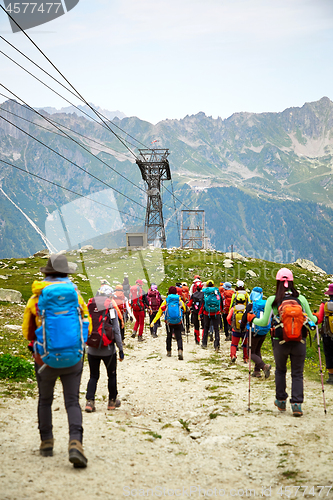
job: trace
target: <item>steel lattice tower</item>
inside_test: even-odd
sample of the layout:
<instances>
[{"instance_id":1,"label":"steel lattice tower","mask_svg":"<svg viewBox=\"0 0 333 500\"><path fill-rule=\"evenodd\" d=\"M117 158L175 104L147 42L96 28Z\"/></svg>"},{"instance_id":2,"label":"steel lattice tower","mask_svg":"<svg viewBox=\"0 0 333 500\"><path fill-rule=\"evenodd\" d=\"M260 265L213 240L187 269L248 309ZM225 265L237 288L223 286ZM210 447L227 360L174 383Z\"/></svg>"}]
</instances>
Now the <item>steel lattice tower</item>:
<instances>
[{"instance_id":1,"label":"steel lattice tower","mask_svg":"<svg viewBox=\"0 0 333 500\"><path fill-rule=\"evenodd\" d=\"M181 210L181 249L190 248L205 249L205 210Z\"/></svg>"},{"instance_id":2,"label":"steel lattice tower","mask_svg":"<svg viewBox=\"0 0 333 500\"><path fill-rule=\"evenodd\" d=\"M171 180L171 176L169 163L167 159L169 153L169 149L139 149L141 158L137 159L136 163L139 167L141 172L142 178L147 184L147 208L146 213L145 226L147 233L148 244L156 244L156 240L160 242L162 248L166 248L166 240L163 216L162 208L161 187L161 182L167 180Z\"/></svg>"}]
</instances>

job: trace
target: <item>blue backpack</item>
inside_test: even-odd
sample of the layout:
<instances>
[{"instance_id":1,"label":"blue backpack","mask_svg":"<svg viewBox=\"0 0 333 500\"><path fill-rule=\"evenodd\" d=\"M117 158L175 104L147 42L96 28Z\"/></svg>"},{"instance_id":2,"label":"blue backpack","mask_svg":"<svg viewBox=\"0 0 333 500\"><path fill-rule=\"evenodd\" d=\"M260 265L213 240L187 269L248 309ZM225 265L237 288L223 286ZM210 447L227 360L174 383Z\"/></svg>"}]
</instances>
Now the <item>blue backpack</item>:
<instances>
[{"instance_id":1,"label":"blue backpack","mask_svg":"<svg viewBox=\"0 0 333 500\"><path fill-rule=\"evenodd\" d=\"M216 313L220 310L221 302L221 297L219 291L216 287L208 287L203 290L204 294L204 309L209 313Z\"/></svg>"},{"instance_id":2,"label":"blue backpack","mask_svg":"<svg viewBox=\"0 0 333 500\"><path fill-rule=\"evenodd\" d=\"M182 319L182 309L180 301L180 296L177 294L170 294L166 299L166 303L165 318L166 322L172 324L177 324L181 323Z\"/></svg>"},{"instance_id":3,"label":"blue backpack","mask_svg":"<svg viewBox=\"0 0 333 500\"><path fill-rule=\"evenodd\" d=\"M57 282L47 286L43 289L38 301L38 306L39 314L42 320L42 325L35 331L37 339L34 345L35 351L38 353L45 364L53 368L61 368L74 366L82 358L84 351L84 345L88 335L88 328L89 322L82 321L81 312L78 300L78 294L72 282Z\"/></svg>"},{"instance_id":4,"label":"blue backpack","mask_svg":"<svg viewBox=\"0 0 333 500\"><path fill-rule=\"evenodd\" d=\"M266 300L260 299L258 300L253 302L252 306L253 314L255 314L258 319L262 316L265 306L266 302ZM271 325L271 320L270 320L268 325L266 326L261 326L253 325L255 335L265 335L270 331Z\"/></svg>"}]
</instances>

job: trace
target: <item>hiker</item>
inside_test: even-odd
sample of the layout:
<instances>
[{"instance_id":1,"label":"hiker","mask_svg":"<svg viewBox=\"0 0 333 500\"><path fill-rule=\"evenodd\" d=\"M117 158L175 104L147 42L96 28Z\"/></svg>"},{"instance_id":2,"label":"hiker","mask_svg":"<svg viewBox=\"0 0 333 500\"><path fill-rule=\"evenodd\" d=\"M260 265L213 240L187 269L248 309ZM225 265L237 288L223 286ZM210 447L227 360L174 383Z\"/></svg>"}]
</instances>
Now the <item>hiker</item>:
<instances>
[{"instance_id":1,"label":"hiker","mask_svg":"<svg viewBox=\"0 0 333 500\"><path fill-rule=\"evenodd\" d=\"M238 346L240 339L242 339L243 355L243 362L248 363L247 337L246 332L246 328L243 328L242 321L243 315L246 309L247 303L247 298L242 289L236 291L232 298L233 304L229 311L227 318L228 323L231 327L231 331L232 335L231 339L230 354L231 362L235 363L237 358L237 352Z\"/></svg>"},{"instance_id":2,"label":"hiker","mask_svg":"<svg viewBox=\"0 0 333 500\"><path fill-rule=\"evenodd\" d=\"M123 285L123 291L125 295L125 296L129 301L130 290L130 286L128 277L125 273L122 287Z\"/></svg>"},{"instance_id":3,"label":"hiker","mask_svg":"<svg viewBox=\"0 0 333 500\"><path fill-rule=\"evenodd\" d=\"M122 320L119 316L119 319L118 317L120 330L122 341L124 341L125 328L126 318L130 318L131 323L133 320L128 300L123 291L123 285L117 284L113 293L113 298L118 307L120 312L122 316Z\"/></svg>"},{"instance_id":4,"label":"hiker","mask_svg":"<svg viewBox=\"0 0 333 500\"><path fill-rule=\"evenodd\" d=\"M288 395L286 391L286 384L287 362L289 357L291 364L291 374L292 382L290 402L293 416L298 417L303 415L302 409L303 397L303 376L304 364L306 353L306 342L307 330L303 323L308 319L315 323L317 322L317 317L312 314L308 303L305 297L299 294L294 285L294 279L291 270L282 267L277 273L276 278L276 294L268 298L265 307L263 317L259 319L254 317L254 314L248 314L248 321L258 326L267 326L273 310L272 328L273 348L276 368L275 373L276 396L275 405L281 411L285 411Z\"/></svg>"},{"instance_id":5,"label":"hiker","mask_svg":"<svg viewBox=\"0 0 333 500\"><path fill-rule=\"evenodd\" d=\"M189 293L189 289L186 282L182 282L182 290L181 297L186 307L186 310L184 316L186 332L187 334L190 333L190 310L188 306L189 298L190 297Z\"/></svg>"},{"instance_id":6,"label":"hiker","mask_svg":"<svg viewBox=\"0 0 333 500\"><path fill-rule=\"evenodd\" d=\"M95 395L100 374L100 364L102 360L106 368L108 379L108 404L107 409L110 410L120 407L121 403L117 396L117 376L116 372L117 364L117 358L115 344L116 342L119 352L119 361L123 361L124 355L120 329L119 319L115 308L116 304L108 290L104 290L105 294L99 290L99 293L94 298L89 300L88 305L89 314L92 319L92 331L87 340L88 350L88 360L90 372L90 377L87 386L85 412L90 413L95 411Z\"/></svg>"},{"instance_id":7,"label":"hiker","mask_svg":"<svg viewBox=\"0 0 333 500\"><path fill-rule=\"evenodd\" d=\"M152 328L164 311L165 315L165 320L167 327L167 333L166 344L167 356L171 358L171 353L172 335L174 334L177 342L178 352L178 359L183 361L183 352L182 331L183 327L182 322L182 317L186 309L185 305L180 297L177 293L177 290L175 286L171 286L168 291L168 296L162 303L157 314L150 325Z\"/></svg>"},{"instance_id":8,"label":"hiker","mask_svg":"<svg viewBox=\"0 0 333 500\"><path fill-rule=\"evenodd\" d=\"M200 343L200 325L199 312L201 308L203 301L204 295L201 289L203 284L199 283L196 288L196 291L192 295L188 303L188 307L191 309L194 327L194 332L195 342L198 346Z\"/></svg>"},{"instance_id":9,"label":"hiker","mask_svg":"<svg viewBox=\"0 0 333 500\"><path fill-rule=\"evenodd\" d=\"M34 281L32 285L33 294L29 299L25 309L22 328L23 334L26 339L34 341L34 349L35 369L39 395L38 404L38 425L41 441L39 452L44 457L53 455L54 442L52 420L52 405L56 380L60 377L63 389L65 406L68 418L69 432L69 461L77 468L83 468L87 466L87 462L82 445L83 430L82 423L82 413L79 401L79 394L83 363L84 343L88 336L88 329L92 330L87 307L77 288L67 276L75 272L69 265L65 255L51 254L45 267L39 269L45 276L44 281Z\"/></svg>"},{"instance_id":10,"label":"hiker","mask_svg":"<svg viewBox=\"0 0 333 500\"><path fill-rule=\"evenodd\" d=\"M245 294L246 301L246 305L247 305L250 299L249 300L249 295L245 289L245 286L243 281L242 280L238 280L236 283L236 287L234 295L232 297L230 305L230 308L233 307L234 301L236 297L237 292L242 293L244 296Z\"/></svg>"},{"instance_id":11,"label":"hiker","mask_svg":"<svg viewBox=\"0 0 333 500\"><path fill-rule=\"evenodd\" d=\"M223 303L222 315L224 328L225 338L226 341L231 340L231 336L229 333L229 324L227 320L227 318L230 308L231 300L235 292L232 288L232 286L230 282L225 282L223 285L222 301Z\"/></svg>"},{"instance_id":12,"label":"hiker","mask_svg":"<svg viewBox=\"0 0 333 500\"><path fill-rule=\"evenodd\" d=\"M145 318L145 309L149 307L147 296L143 289L143 280L137 279L135 285L130 287L130 302L133 312L134 317L136 319L131 337L135 338L138 331L138 341L143 341L143 334Z\"/></svg>"},{"instance_id":13,"label":"hiker","mask_svg":"<svg viewBox=\"0 0 333 500\"><path fill-rule=\"evenodd\" d=\"M191 286L189 292L189 294L191 297L196 290L196 288L198 283L201 283L201 280L199 275L195 275L193 281L192 285Z\"/></svg>"},{"instance_id":14,"label":"hiker","mask_svg":"<svg viewBox=\"0 0 333 500\"><path fill-rule=\"evenodd\" d=\"M208 333L211 322L213 325L215 334L214 343L214 348L217 353L220 347L219 322L219 316L221 312L221 297L218 288L214 286L213 281L209 280L206 287L203 290L204 297L203 298L203 302L199 312L199 314L203 314L204 322L204 329L202 341L202 348L205 349L207 348Z\"/></svg>"},{"instance_id":15,"label":"hiker","mask_svg":"<svg viewBox=\"0 0 333 500\"><path fill-rule=\"evenodd\" d=\"M270 376L271 365L264 362L261 356L261 348L265 340L267 334L270 330L271 326L271 322L270 320L267 326L261 326L253 325L251 332L251 360L253 360L255 364L254 371L250 376L260 378L262 369L266 379ZM263 298L263 291L261 287L254 287L250 295L250 302L247 306L242 319L242 329L245 330L247 323L247 313L253 313L257 319L258 318L262 317L266 302Z\"/></svg>"},{"instance_id":16,"label":"hiker","mask_svg":"<svg viewBox=\"0 0 333 500\"><path fill-rule=\"evenodd\" d=\"M149 305L149 312L150 324L151 324L157 313L162 302L163 301L157 286L155 283L152 283L150 288L147 294L147 298ZM150 331L153 338L158 338L157 332L157 328L161 326L159 319L152 328L150 325Z\"/></svg>"},{"instance_id":17,"label":"hiker","mask_svg":"<svg viewBox=\"0 0 333 500\"><path fill-rule=\"evenodd\" d=\"M328 372L328 377L329 377L326 381L327 384L333 384L333 285L332 282L329 286L328 290L323 293L329 296L329 301L321 303L318 313L315 313L318 319L318 323L321 324L321 333L323 344L325 358L326 368Z\"/></svg>"}]
</instances>

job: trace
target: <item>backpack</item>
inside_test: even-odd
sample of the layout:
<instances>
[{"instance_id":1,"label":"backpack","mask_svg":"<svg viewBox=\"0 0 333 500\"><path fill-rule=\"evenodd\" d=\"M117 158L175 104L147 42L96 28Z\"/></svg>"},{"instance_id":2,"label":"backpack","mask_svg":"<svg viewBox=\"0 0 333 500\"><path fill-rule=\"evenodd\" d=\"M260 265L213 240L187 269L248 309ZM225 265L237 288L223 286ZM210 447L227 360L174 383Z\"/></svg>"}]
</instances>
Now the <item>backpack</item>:
<instances>
[{"instance_id":1,"label":"backpack","mask_svg":"<svg viewBox=\"0 0 333 500\"><path fill-rule=\"evenodd\" d=\"M180 301L180 298L178 294L170 294L166 299L166 303L165 318L166 322L172 324L177 324L181 323L182 319L182 309Z\"/></svg>"},{"instance_id":2,"label":"backpack","mask_svg":"<svg viewBox=\"0 0 333 500\"><path fill-rule=\"evenodd\" d=\"M281 338L280 343L291 341L296 341L301 342L303 338L303 326L306 320L306 316L303 311L300 301L294 297L290 297L286 296L281 303L278 308L278 323L274 331L282 329L282 336L280 331L278 334L278 338Z\"/></svg>"},{"instance_id":3,"label":"backpack","mask_svg":"<svg viewBox=\"0 0 333 500\"><path fill-rule=\"evenodd\" d=\"M260 299L258 300L253 302L252 307L253 314L255 314L257 318L263 317L262 316L265 308L266 302L266 300ZM271 320L270 320L268 325L266 326L262 326L254 325L253 323L253 329L254 335L266 335L270 329L271 327Z\"/></svg>"},{"instance_id":4,"label":"backpack","mask_svg":"<svg viewBox=\"0 0 333 500\"><path fill-rule=\"evenodd\" d=\"M246 308L246 304L244 303L236 303L233 307L233 313L231 323L232 330L239 333L242 332L241 325L242 319Z\"/></svg>"},{"instance_id":5,"label":"backpack","mask_svg":"<svg viewBox=\"0 0 333 500\"><path fill-rule=\"evenodd\" d=\"M324 317L322 330L323 334L328 335L333 338L333 301L329 301L325 303L324 308Z\"/></svg>"},{"instance_id":6,"label":"backpack","mask_svg":"<svg viewBox=\"0 0 333 500\"><path fill-rule=\"evenodd\" d=\"M135 285L130 287L130 293L132 308L135 311L142 311L144 310L144 306L142 298L143 292L140 286L139 285Z\"/></svg>"},{"instance_id":7,"label":"backpack","mask_svg":"<svg viewBox=\"0 0 333 500\"><path fill-rule=\"evenodd\" d=\"M154 311L158 311L159 308L161 303L160 296L158 290L151 290L151 288L148 292L147 296L149 304L153 312Z\"/></svg>"},{"instance_id":8,"label":"backpack","mask_svg":"<svg viewBox=\"0 0 333 500\"><path fill-rule=\"evenodd\" d=\"M197 291L193 293L192 298L192 310L193 312L198 314L200 310L204 296L204 293L201 291Z\"/></svg>"},{"instance_id":9,"label":"backpack","mask_svg":"<svg viewBox=\"0 0 333 500\"><path fill-rule=\"evenodd\" d=\"M88 308L92 321L92 331L86 342L88 346L100 349L100 348L105 347L114 341L114 335L109 314L109 310L111 306L111 300L103 296L97 296L89 300L88 304Z\"/></svg>"},{"instance_id":10,"label":"backpack","mask_svg":"<svg viewBox=\"0 0 333 500\"><path fill-rule=\"evenodd\" d=\"M204 289L204 307L206 311L210 314L212 313L216 313L220 311L220 300L221 298L218 289L215 287L208 287Z\"/></svg>"},{"instance_id":11,"label":"backpack","mask_svg":"<svg viewBox=\"0 0 333 500\"><path fill-rule=\"evenodd\" d=\"M189 300L189 288L187 286L183 286L182 288L182 292L181 296L184 302L187 303Z\"/></svg>"},{"instance_id":12,"label":"backpack","mask_svg":"<svg viewBox=\"0 0 333 500\"><path fill-rule=\"evenodd\" d=\"M35 353L40 355L41 360L47 365L53 368L63 368L73 366L81 360L84 352L84 344L88 336L88 332L89 322L82 320L77 290L72 282L54 282L43 289L39 297L37 309L38 314L41 318L43 324L35 331L37 339L34 345Z\"/></svg>"},{"instance_id":13,"label":"backpack","mask_svg":"<svg viewBox=\"0 0 333 500\"><path fill-rule=\"evenodd\" d=\"M234 295L234 291L232 290L224 290L223 297L223 311L226 315L227 314L229 313L232 296Z\"/></svg>"}]
</instances>

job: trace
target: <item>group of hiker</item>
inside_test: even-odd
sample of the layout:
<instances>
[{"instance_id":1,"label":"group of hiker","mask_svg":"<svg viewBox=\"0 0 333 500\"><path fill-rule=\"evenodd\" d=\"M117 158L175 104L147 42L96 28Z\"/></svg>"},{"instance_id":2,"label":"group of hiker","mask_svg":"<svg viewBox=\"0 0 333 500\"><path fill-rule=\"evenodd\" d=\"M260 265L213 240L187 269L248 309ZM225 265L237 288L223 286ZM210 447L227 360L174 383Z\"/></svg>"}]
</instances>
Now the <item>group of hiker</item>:
<instances>
[{"instance_id":1,"label":"group of hiker","mask_svg":"<svg viewBox=\"0 0 333 500\"><path fill-rule=\"evenodd\" d=\"M216 353L220 348L220 332L224 332L226 342L230 341L230 361L235 364L240 341L244 364L254 362L254 370L249 372L249 377L269 377L272 366L264 362L261 355L261 349L267 334L271 334L275 366L276 399L274 403L281 412L286 411L287 398L286 385L287 362L290 358L292 383L290 402L293 416L302 416L304 363L306 355L306 339L309 328L316 328L315 324L321 324L326 365L329 375L328 383L333 384L333 283L328 290L329 301L321 304L318 312L312 313L306 298L296 290L292 272L286 268L279 269L276 276L276 293L264 300L262 287L255 286L249 294L243 281L237 280L234 289L230 282L220 283L218 288L210 278L205 282L196 274L190 287L184 281L169 287L167 296L163 298L156 283L151 283L149 290L145 293L143 280L139 279L131 287L127 276L113 289L107 280L103 280L95 296L85 303L77 287L67 276L74 273L69 266L65 255L52 254L49 258L46 266L39 269L45 276L44 281L35 281L32 286L33 293L25 309L23 323L23 336L30 341L29 347L33 352L39 394L38 405L38 425L41 439L40 452L41 456L52 456L54 444L51 409L55 383L59 376L62 384L69 426L69 460L76 467L86 467L87 461L82 445L82 413L79 401L79 391L86 345L90 374L87 386L85 412L90 413L96 411L95 396L102 360L105 365L108 377L108 410L113 410L121 405L117 390L117 345L120 361L124 360L125 323L130 320L134 324L131 337L143 341L146 310L149 315L150 335L156 339L160 318L164 315L166 330L166 345L167 357L171 357L173 339L177 342L178 359L183 361L183 334L188 334L193 323L195 343L207 350L208 339L212 340Z\"/></svg>"}]
</instances>

